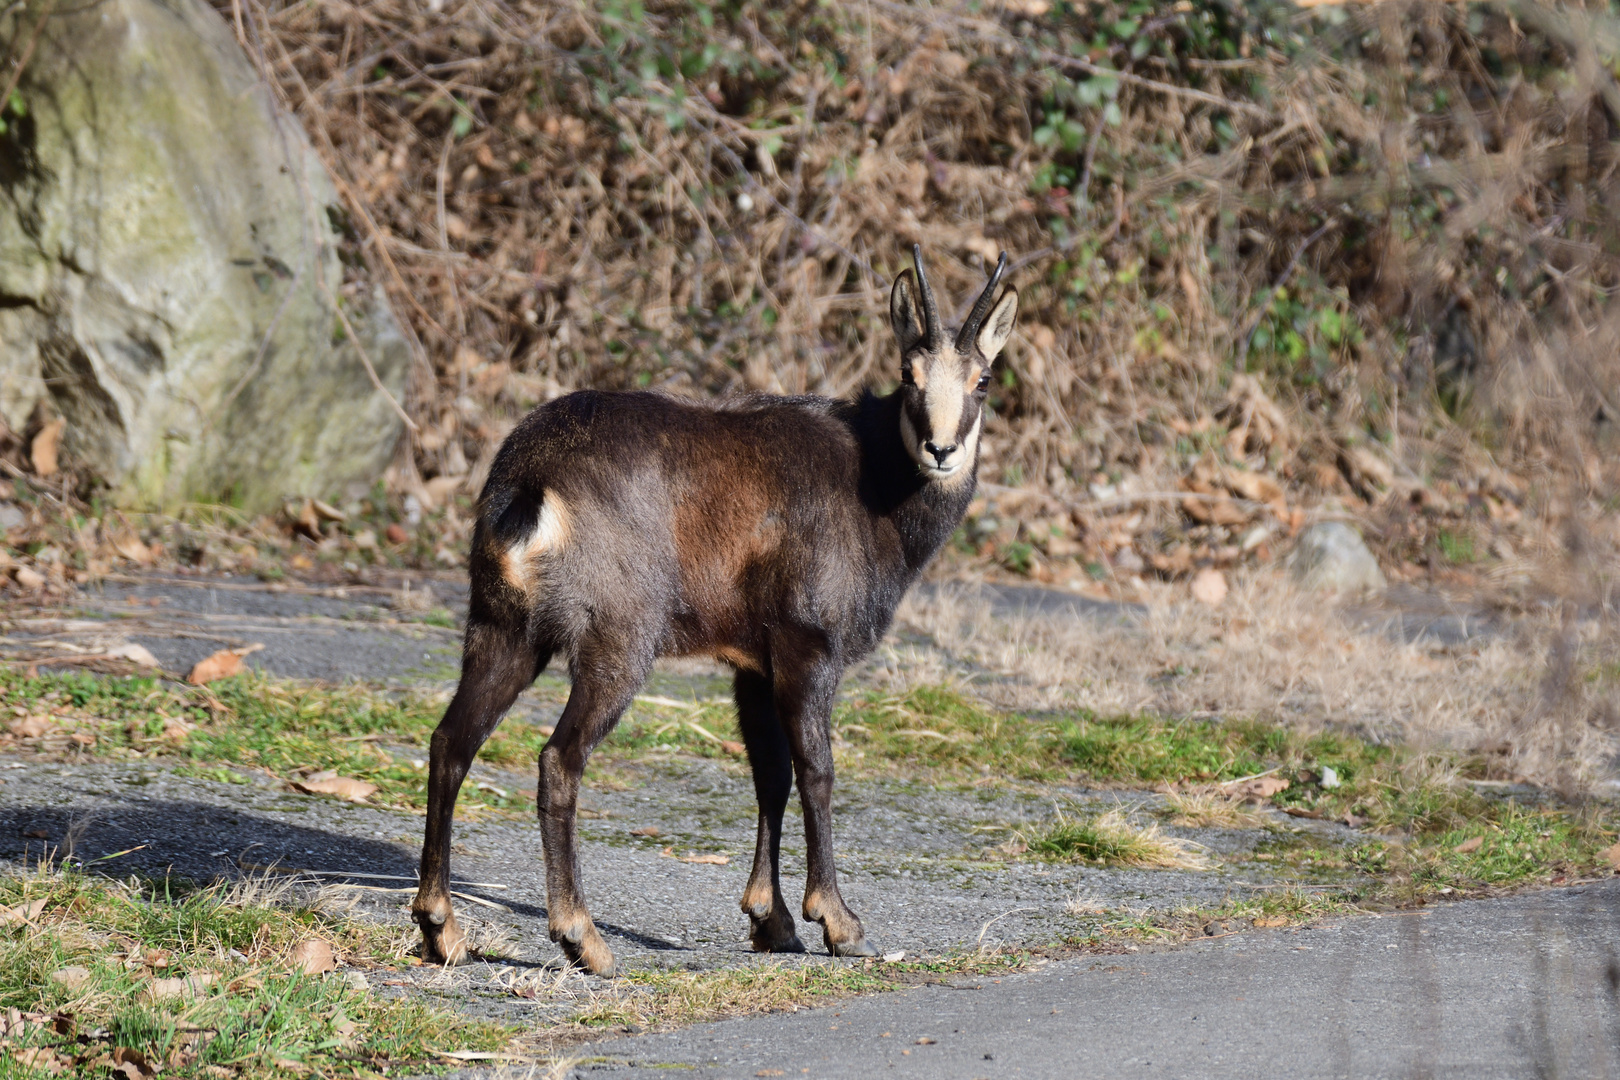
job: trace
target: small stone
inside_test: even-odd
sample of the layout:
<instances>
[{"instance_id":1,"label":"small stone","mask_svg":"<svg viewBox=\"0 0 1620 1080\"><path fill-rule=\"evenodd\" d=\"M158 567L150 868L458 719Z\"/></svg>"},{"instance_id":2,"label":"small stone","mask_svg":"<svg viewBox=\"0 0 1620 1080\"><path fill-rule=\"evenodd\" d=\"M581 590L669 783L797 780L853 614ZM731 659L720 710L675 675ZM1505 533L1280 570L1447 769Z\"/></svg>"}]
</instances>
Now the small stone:
<instances>
[{"instance_id":1,"label":"small stone","mask_svg":"<svg viewBox=\"0 0 1620 1080\"><path fill-rule=\"evenodd\" d=\"M1329 766L1323 766L1320 771L1319 786L1324 789L1334 789L1341 786L1341 780L1336 770Z\"/></svg>"},{"instance_id":2,"label":"small stone","mask_svg":"<svg viewBox=\"0 0 1620 1080\"><path fill-rule=\"evenodd\" d=\"M1387 584L1376 560L1358 533L1345 523L1330 521L1313 525L1304 531L1289 558L1290 571L1296 582L1307 589L1354 591L1382 590Z\"/></svg>"},{"instance_id":3,"label":"small stone","mask_svg":"<svg viewBox=\"0 0 1620 1080\"><path fill-rule=\"evenodd\" d=\"M1139 553L1132 547L1124 547L1113 558L1113 565L1116 570L1127 575L1141 573L1145 568L1145 564Z\"/></svg>"},{"instance_id":4,"label":"small stone","mask_svg":"<svg viewBox=\"0 0 1620 1080\"><path fill-rule=\"evenodd\" d=\"M1192 581L1191 592L1194 599L1210 607L1218 607L1224 600L1228 592L1228 586L1221 571L1211 566L1199 571Z\"/></svg>"}]
</instances>

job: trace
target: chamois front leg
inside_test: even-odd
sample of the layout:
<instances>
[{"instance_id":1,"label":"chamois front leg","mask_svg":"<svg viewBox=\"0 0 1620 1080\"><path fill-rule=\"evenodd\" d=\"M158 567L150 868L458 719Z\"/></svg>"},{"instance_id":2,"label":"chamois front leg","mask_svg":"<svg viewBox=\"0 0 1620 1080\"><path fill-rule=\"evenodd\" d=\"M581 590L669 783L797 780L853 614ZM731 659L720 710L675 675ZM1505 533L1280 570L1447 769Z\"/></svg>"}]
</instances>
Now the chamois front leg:
<instances>
[{"instance_id":1,"label":"chamois front leg","mask_svg":"<svg viewBox=\"0 0 1620 1080\"><path fill-rule=\"evenodd\" d=\"M423 932L423 961L454 965L466 957L466 943L453 912L450 894L450 850L454 804L475 755L523 689L532 682L549 657L537 657L521 637L487 624L471 623L468 628L460 684L431 740L425 836L419 864L419 889L412 903L412 916Z\"/></svg>"},{"instance_id":2,"label":"chamois front leg","mask_svg":"<svg viewBox=\"0 0 1620 1080\"><path fill-rule=\"evenodd\" d=\"M787 731L796 770L805 827L807 855L807 879L803 910L805 919L821 923L827 950L833 956L873 956L877 951L867 943L861 922L843 900L838 886L834 858L831 801L834 773L830 739L830 719L841 669L824 656L794 657L786 665L774 655L776 707Z\"/></svg>"},{"instance_id":3,"label":"chamois front leg","mask_svg":"<svg viewBox=\"0 0 1620 1080\"><path fill-rule=\"evenodd\" d=\"M752 871L740 905L751 921L751 942L756 952L805 952L780 887L779 865L782 822L792 783L792 754L787 738L776 713L770 679L749 671L737 671L734 686L740 729L747 749L759 808L758 834Z\"/></svg>"},{"instance_id":4,"label":"chamois front leg","mask_svg":"<svg viewBox=\"0 0 1620 1080\"><path fill-rule=\"evenodd\" d=\"M615 958L592 921L581 890L576 831L576 815L579 786L588 757L613 728L651 667L653 652L596 646L583 648L573 664L573 686L566 706L539 759L538 808L546 870L549 937L560 945L570 960L597 975L610 976L615 972ZM627 665L620 656L642 654Z\"/></svg>"}]
</instances>

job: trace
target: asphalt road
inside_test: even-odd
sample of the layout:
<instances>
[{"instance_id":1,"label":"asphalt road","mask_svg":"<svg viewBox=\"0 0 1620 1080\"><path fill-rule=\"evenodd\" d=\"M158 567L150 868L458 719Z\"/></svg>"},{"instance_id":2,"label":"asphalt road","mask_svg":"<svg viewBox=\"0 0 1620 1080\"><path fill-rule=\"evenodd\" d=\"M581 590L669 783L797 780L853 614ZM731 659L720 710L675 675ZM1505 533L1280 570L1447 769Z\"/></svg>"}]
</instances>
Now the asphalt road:
<instances>
[{"instance_id":1,"label":"asphalt road","mask_svg":"<svg viewBox=\"0 0 1620 1080\"><path fill-rule=\"evenodd\" d=\"M706 1024L671 1033L623 1038L582 1047L575 1077L759 1077L1079 1080L1092 1077L1261 1078L1599 1078L1620 1073L1620 881L1488 901L1461 902L1397 915L1351 917L1297 930L1242 933L1161 952L1054 962L1033 973L856 999L831 1008Z\"/></svg>"}]
</instances>

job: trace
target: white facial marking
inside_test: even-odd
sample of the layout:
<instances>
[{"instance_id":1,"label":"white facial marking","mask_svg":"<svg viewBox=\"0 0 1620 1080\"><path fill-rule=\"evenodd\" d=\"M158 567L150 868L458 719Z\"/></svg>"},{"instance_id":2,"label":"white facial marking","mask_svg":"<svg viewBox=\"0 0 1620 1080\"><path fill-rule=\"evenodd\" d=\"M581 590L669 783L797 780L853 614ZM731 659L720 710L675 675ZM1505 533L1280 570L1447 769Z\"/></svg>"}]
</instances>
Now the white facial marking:
<instances>
[{"instance_id":1,"label":"white facial marking","mask_svg":"<svg viewBox=\"0 0 1620 1080\"><path fill-rule=\"evenodd\" d=\"M960 483L972 473L968 467L976 459L977 449L982 428L983 417L981 413L974 421L956 456L952 460L956 463L950 472L939 474L938 478L941 483L953 486Z\"/></svg>"},{"instance_id":2,"label":"white facial marking","mask_svg":"<svg viewBox=\"0 0 1620 1080\"><path fill-rule=\"evenodd\" d=\"M938 355L917 358L914 369L914 381L922 392L929 433L926 439L920 436L909 414L901 412L901 439L925 477L937 482L958 475L974 458L978 437L978 420L968 436L958 443L957 434L971 387L962 380L961 359L954 349L948 347ZM939 447L952 446L953 450L941 459L928 450L927 442Z\"/></svg>"},{"instance_id":3,"label":"white facial marking","mask_svg":"<svg viewBox=\"0 0 1620 1080\"><path fill-rule=\"evenodd\" d=\"M931 441L938 446L954 445L962 416L965 389L954 369L960 365L953 351L949 351L936 361L924 394L924 401L931 432Z\"/></svg>"}]
</instances>

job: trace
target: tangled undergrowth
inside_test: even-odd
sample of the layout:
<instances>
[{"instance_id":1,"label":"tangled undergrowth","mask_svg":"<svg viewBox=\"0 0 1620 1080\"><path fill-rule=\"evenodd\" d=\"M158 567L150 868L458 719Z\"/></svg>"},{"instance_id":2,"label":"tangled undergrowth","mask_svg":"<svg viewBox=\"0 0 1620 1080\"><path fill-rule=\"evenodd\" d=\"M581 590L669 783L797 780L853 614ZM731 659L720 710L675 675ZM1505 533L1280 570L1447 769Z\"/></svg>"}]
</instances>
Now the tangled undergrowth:
<instances>
[{"instance_id":1,"label":"tangled undergrowth","mask_svg":"<svg viewBox=\"0 0 1620 1080\"><path fill-rule=\"evenodd\" d=\"M940 284L957 302L972 296L998 250L1010 251L1023 298L1021 330L999 375L985 448L992 526L967 540L1012 570L1062 579L1086 565L1170 574L1267 556L1298 523L1296 509L1328 503L1374 516L1391 564L1443 571L1560 539L1519 523L1602 515L1613 477L1615 323L1606 300L1616 276L1615 77L1620 24L1590 4L1225 5L1005 0L989 5L667 3L579 6L524 0L349 5L250 0L218 6L309 131L340 185L351 292L383 284L412 329L420 361L407 406L423 426L395 481L427 503L476 487L500 438L524 408L576 386L647 387L707 395L750 389L841 394L894 381L884 293L914 241L931 250Z\"/></svg>"}]
</instances>

